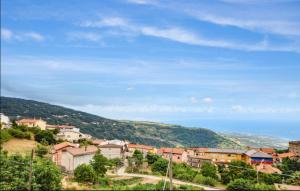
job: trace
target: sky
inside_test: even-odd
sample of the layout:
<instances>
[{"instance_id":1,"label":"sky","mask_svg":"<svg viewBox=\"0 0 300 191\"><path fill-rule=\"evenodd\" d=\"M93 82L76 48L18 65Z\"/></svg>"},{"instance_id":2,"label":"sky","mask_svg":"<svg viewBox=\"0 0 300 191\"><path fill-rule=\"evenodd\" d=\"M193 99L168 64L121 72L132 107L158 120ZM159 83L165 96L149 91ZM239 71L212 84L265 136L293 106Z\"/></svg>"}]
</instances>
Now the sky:
<instances>
[{"instance_id":1,"label":"sky","mask_svg":"<svg viewBox=\"0 0 300 191\"><path fill-rule=\"evenodd\" d=\"M283 131L284 137L300 139L300 1L294 0L205 0L201 1L149 0L54 0L50 1L28 0L1 0L1 95L5 96L31 99L61 105L113 119L142 120L175 123L195 127L205 127L220 131L227 131L268 134L280 136ZM272 134L275 128L278 133Z\"/></svg>"}]
</instances>

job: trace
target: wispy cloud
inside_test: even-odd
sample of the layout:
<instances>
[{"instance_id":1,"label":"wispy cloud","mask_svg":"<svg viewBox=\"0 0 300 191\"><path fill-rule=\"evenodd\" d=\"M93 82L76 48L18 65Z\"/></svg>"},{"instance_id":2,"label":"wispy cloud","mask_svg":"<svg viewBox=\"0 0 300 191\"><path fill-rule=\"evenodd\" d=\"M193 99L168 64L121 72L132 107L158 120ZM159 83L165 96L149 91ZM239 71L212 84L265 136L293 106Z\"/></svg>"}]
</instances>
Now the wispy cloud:
<instances>
[{"instance_id":1,"label":"wispy cloud","mask_svg":"<svg viewBox=\"0 0 300 191\"><path fill-rule=\"evenodd\" d=\"M129 22L128 20L123 18L114 17L112 18L105 18L98 21L86 21L80 24L80 26L87 27L110 27L112 28L117 27L138 35L150 36L155 37L166 39L177 42L192 45L213 47L222 48L234 49L248 51L281 51L296 52L300 52L300 47L295 45L285 44L287 45L275 45L270 42L265 38L255 43L249 44L228 40L220 40L212 39L202 36L197 33L193 31L188 30L181 27L159 27L140 25Z\"/></svg>"},{"instance_id":2,"label":"wispy cloud","mask_svg":"<svg viewBox=\"0 0 300 191\"><path fill-rule=\"evenodd\" d=\"M39 33L35 32L13 32L12 30L4 28L1 28L1 38L3 38L5 40L11 40L24 41L28 40L39 41L39 42L44 40L45 38L44 36Z\"/></svg>"},{"instance_id":3,"label":"wispy cloud","mask_svg":"<svg viewBox=\"0 0 300 191\"><path fill-rule=\"evenodd\" d=\"M97 42L101 40L101 35L97 34L99 33L87 32L74 32L70 33L67 33L67 38L70 40L84 40L88 41Z\"/></svg>"}]
</instances>

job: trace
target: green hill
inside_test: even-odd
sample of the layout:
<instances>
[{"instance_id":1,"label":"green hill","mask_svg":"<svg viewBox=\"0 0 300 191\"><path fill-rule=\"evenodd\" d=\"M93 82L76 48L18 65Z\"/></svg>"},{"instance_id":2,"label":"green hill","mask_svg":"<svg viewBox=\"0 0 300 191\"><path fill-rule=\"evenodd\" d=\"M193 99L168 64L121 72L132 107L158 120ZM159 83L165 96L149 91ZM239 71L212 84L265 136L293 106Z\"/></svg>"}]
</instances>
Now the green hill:
<instances>
[{"instance_id":1,"label":"green hill","mask_svg":"<svg viewBox=\"0 0 300 191\"><path fill-rule=\"evenodd\" d=\"M202 128L187 128L182 126L149 122L125 121L112 120L95 115L55 105L53 105L36 101L16 98L1 97L1 112L13 119L22 118L22 117L41 118L49 124L67 124L79 127L83 133L88 133L95 137L105 139L119 139L142 144L147 144L159 147L164 146L188 146L211 147L237 147L237 144L221 136L210 130Z\"/></svg>"}]
</instances>

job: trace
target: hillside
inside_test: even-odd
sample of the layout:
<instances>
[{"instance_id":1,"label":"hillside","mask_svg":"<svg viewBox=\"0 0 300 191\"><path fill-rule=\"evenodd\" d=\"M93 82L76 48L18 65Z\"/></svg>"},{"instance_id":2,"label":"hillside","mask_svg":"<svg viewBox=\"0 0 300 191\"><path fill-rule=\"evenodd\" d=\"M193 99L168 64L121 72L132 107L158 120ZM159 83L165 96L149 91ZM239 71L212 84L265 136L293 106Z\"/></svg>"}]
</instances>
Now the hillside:
<instances>
[{"instance_id":1,"label":"hillside","mask_svg":"<svg viewBox=\"0 0 300 191\"><path fill-rule=\"evenodd\" d=\"M128 140L132 142L151 145L159 147L164 146L188 146L211 147L237 147L237 144L221 136L210 130L202 128L188 128L177 125L163 124L151 122L121 121L108 119L91 114L55 105L35 101L16 98L1 97L1 112L13 119L22 118L22 117L41 118L45 120L49 124L67 124L79 127L83 133L88 133L95 137L104 139L115 139Z\"/></svg>"}]
</instances>

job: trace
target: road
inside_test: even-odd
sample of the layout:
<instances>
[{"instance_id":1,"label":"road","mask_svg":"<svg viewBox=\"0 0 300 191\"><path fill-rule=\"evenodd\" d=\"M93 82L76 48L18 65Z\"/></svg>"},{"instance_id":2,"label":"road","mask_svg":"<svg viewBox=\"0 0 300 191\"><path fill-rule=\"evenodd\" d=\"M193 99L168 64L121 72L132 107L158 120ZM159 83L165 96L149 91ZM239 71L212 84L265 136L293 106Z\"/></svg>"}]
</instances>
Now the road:
<instances>
[{"instance_id":1,"label":"road","mask_svg":"<svg viewBox=\"0 0 300 191\"><path fill-rule=\"evenodd\" d=\"M163 178L158 176L150 175L138 174L130 173L126 173L125 171L126 167L124 166L117 171L117 175L121 176L138 177L150 179L157 180L162 180ZM205 185L197 184L188 182L180 181L182 180L173 179L173 183L175 184L182 185L189 185L197 187L201 187L205 189L206 190L221 190L219 189L214 187L210 187Z\"/></svg>"}]
</instances>

